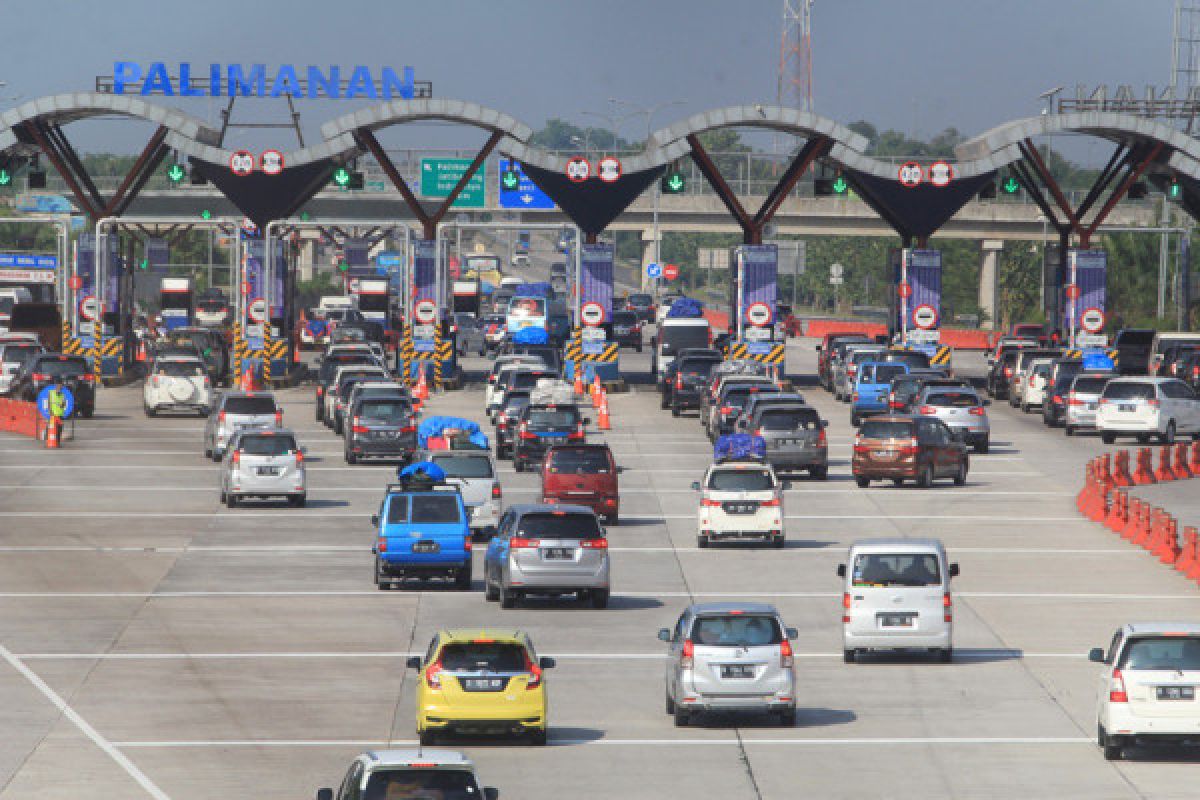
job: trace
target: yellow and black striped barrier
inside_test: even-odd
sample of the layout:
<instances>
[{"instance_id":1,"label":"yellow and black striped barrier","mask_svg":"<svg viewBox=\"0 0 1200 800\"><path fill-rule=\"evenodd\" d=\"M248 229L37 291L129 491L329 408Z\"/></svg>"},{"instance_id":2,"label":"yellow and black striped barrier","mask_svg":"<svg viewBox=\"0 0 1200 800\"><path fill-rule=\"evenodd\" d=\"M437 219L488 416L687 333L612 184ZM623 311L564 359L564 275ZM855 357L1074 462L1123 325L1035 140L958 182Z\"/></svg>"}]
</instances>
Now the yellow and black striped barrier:
<instances>
[{"instance_id":1,"label":"yellow and black striped barrier","mask_svg":"<svg viewBox=\"0 0 1200 800\"><path fill-rule=\"evenodd\" d=\"M725 360L749 360L780 367L784 366L786 347L784 343L779 342L763 343L771 346L763 352L752 352L751 347L760 343L733 342L725 347Z\"/></svg>"},{"instance_id":2,"label":"yellow and black striped barrier","mask_svg":"<svg viewBox=\"0 0 1200 800\"><path fill-rule=\"evenodd\" d=\"M235 380L240 380L243 372L243 362L248 358L248 344L243 335L241 322L234 322L233 331L234 372Z\"/></svg>"},{"instance_id":3,"label":"yellow and black striped barrier","mask_svg":"<svg viewBox=\"0 0 1200 800\"><path fill-rule=\"evenodd\" d=\"M62 323L62 347L61 352L68 355L86 355L87 349L83 345L80 339L71 335L71 326L68 320Z\"/></svg>"},{"instance_id":4,"label":"yellow and black striped barrier","mask_svg":"<svg viewBox=\"0 0 1200 800\"><path fill-rule=\"evenodd\" d=\"M417 382L413 374L414 368L428 364L433 364L432 386L429 388L440 389L444 386L443 368L453 357L453 339L442 339L440 327L435 328L434 348L432 352L417 352L410 330L400 338L398 352L402 368L402 380L409 386L415 386Z\"/></svg>"},{"instance_id":5,"label":"yellow and black striped barrier","mask_svg":"<svg viewBox=\"0 0 1200 800\"><path fill-rule=\"evenodd\" d=\"M575 328L567 344L566 351L567 360L579 363L596 363L609 364L618 362L619 344L615 342L606 342L600 353L585 353L583 349L581 329Z\"/></svg>"},{"instance_id":6,"label":"yellow and black striped barrier","mask_svg":"<svg viewBox=\"0 0 1200 800\"><path fill-rule=\"evenodd\" d=\"M400 339L398 346L398 356L402 365L401 372L401 379L406 386L412 386L412 365L415 353L413 342L411 337L411 333L407 332Z\"/></svg>"},{"instance_id":7,"label":"yellow and black striped barrier","mask_svg":"<svg viewBox=\"0 0 1200 800\"><path fill-rule=\"evenodd\" d=\"M930 361L931 366L950 366L952 361L953 349L949 346L938 346Z\"/></svg>"}]
</instances>

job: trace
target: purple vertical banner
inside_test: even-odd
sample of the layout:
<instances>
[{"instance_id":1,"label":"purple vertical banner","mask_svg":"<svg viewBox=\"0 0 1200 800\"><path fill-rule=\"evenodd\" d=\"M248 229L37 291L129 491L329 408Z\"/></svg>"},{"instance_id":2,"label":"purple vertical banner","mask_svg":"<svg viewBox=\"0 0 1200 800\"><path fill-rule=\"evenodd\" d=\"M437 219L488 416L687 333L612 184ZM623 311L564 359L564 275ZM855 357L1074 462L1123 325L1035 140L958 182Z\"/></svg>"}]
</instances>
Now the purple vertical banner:
<instances>
[{"instance_id":1,"label":"purple vertical banner","mask_svg":"<svg viewBox=\"0 0 1200 800\"><path fill-rule=\"evenodd\" d=\"M413 285L411 289L414 301L429 299L437 300L436 295L437 248L434 240L422 240L413 241Z\"/></svg>"},{"instance_id":2,"label":"purple vertical banner","mask_svg":"<svg viewBox=\"0 0 1200 800\"><path fill-rule=\"evenodd\" d=\"M744 326L746 310L751 304L764 303L775 313L777 305L778 285L778 247L772 243L766 245L741 245L736 248L736 258L742 282L742 301L737 313Z\"/></svg>"},{"instance_id":3,"label":"purple vertical banner","mask_svg":"<svg viewBox=\"0 0 1200 800\"><path fill-rule=\"evenodd\" d=\"M243 280L248 288L244 302L244 317L243 324L248 328L252 326L263 326L264 322L251 319L249 315L250 306L264 297L266 282L263 263L264 247L262 240L247 238L242 236L242 256ZM262 337L247 334L246 338L253 349L261 348Z\"/></svg>"},{"instance_id":4,"label":"purple vertical banner","mask_svg":"<svg viewBox=\"0 0 1200 800\"><path fill-rule=\"evenodd\" d=\"M120 256L120 241L118 236L112 234L106 238L109 251L107 263L106 284L103 312L108 313L115 313L120 295L120 281L125 269L124 259ZM112 326L106 319L106 326Z\"/></svg>"},{"instance_id":5,"label":"purple vertical banner","mask_svg":"<svg viewBox=\"0 0 1200 800\"><path fill-rule=\"evenodd\" d=\"M614 251L612 243L585 243L580 246L581 272L579 291L579 305L591 302L599 303L604 309L607 318L611 318L612 308Z\"/></svg>"},{"instance_id":6,"label":"purple vertical banner","mask_svg":"<svg viewBox=\"0 0 1200 800\"><path fill-rule=\"evenodd\" d=\"M79 315L79 306L84 297L94 296L95 291L96 259L96 247L95 234L81 232L76 243L74 273L80 280L82 286L77 291L67 291L74 308L64 308L64 313L77 324L74 329L75 336L85 339L85 345L90 347L92 333L86 327L91 324Z\"/></svg>"},{"instance_id":7,"label":"purple vertical banner","mask_svg":"<svg viewBox=\"0 0 1200 800\"><path fill-rule=\"evenodd\" d=\"M907 281L912 289L912 294L907 302L907 317L906 326L909 331L922 329L916 324L914 316L916 309L926 306L932 307L936 314L936 320L928 330L937 330L940 326L941 309L940 304L942 281L942 260L940 251L929 249L911 249L906 252L907 264Z\"/></svg>"},{"instance_id":8,"label":"purple vertical banner","mask_svg":"<svg viewBox=\"0 0 1200 800\"><path fill-rule=\"evenodd\" d=\"M1069 330L1072 326L1077 331L1081 330L1080 318L1084 311L1095 308L1104 313L1106 305L1107 253L1102 250L1085 250L1069 249L1068 255L1066 280L1068 284L1073 283L1080 289L1079 298L1073 302L1064 296L1064 303L1062 316L1064 329Z\"/></svg>"},{"instance_id":9,"label":"purple vertical banner","mask_svg":"<svg viewBox=\"0 0 1200 800\"><path fill-rule=\"evenodd\" d=\"M287 269L285 241L276 240L271 243L273 248L272 257L272 283L270 309L270 316L275 319L282 318L284 311L284 277Z\"/></svg>"}]
</instances>

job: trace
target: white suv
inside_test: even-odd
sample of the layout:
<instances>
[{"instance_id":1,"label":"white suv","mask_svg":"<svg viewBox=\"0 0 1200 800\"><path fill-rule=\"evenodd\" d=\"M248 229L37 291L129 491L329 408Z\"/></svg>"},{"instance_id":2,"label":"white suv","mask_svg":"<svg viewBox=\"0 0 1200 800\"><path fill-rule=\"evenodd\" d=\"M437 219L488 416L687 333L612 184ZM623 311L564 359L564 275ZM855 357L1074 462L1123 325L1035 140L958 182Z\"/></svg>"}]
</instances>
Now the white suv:
<instances>
[{"instance_id":1,"label":"white suv","mask_svg":"<svg viewBox=\"0 0 1200 800\"><path fill-rule=\"evenodd\" d=\"M790 486L787 482L778 480L770 465L751 460L718 462L709 467L702 482L693 482L693 489L701 493L697 519L697 546L707 548L710 542L724 540L761 540L779 548L784 547L784 530L783 491Z\"/></svg>"},{"instance_id":2,"label":"white suv","mask_svg":"<svg viewBox=\"0 0 1200 800\"><path fill-rule=\"evenodd\" d=\"M195 412L204 418L209 415L212 403L211 386L204 362L198 358L184 357L168 357L155 360L144 382L143 397L145 415L151 417L164 410L186 410Z\"/></svg>"},{"instance_id":3,"label":"white suv","mask_svg":"<svg viewBox=\"0 0 1200 800\"><path fill-rule=\"evenodd\" d=\"M1200 705L1197 701L1197 688L1200 684L1200 623L1138 623L1124 625L1115 633L1107 652L1100 648L1090 650L1089 661L1106 665L1100 676L1097 718L1097 740L1107 760L1120 760L1125 745L1150 739L1180 742L1200 738Z\"/></svg>"},{"instance_id":4,"label":"white suv","mask_svg":"<svg viewBox=\"0 0 1200 800\"><path fill-rule=\"evenodd\" d=\"M467 797L482 800L496 800L500 793L492 787L479 787L472 762L459 752L423 748L419 750L376 750L361 754L354 760L336 792L333 788L320 788L316 794L317 800L357 800L361 798L422 797L436 798Z\"/></svg>"},{"instance_id":5,"label":"white suv","mask_svg":"<svg viewBox=\"0 0 1200 800\"><path fill-rule=\"evenodd\" d=\"M1140 442L1147 442L1150 436L1156 436L1164 445L1173 443L1177 434L1200 435L1200 402L1192 388L1178 379L1157 377L1126 377L1113 379L1106 384L1100 397L1096 418L1096 426L1105 445L1113 443L1118 435L1136 436Z\"/></svg>"}]
</instances>

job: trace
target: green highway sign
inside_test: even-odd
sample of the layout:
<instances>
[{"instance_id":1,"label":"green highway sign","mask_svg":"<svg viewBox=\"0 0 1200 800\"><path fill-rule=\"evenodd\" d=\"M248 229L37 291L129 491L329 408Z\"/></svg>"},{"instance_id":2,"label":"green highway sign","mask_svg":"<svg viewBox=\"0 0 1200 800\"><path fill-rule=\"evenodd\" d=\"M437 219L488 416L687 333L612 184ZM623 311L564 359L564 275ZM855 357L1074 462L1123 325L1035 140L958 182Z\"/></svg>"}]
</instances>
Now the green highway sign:
<instances>
[{"instance_id":1,"label":"green highway sign","mask_svg":"<svg viewBox=\"0 0 1200 800\"><path fill-rule=\"evenodd\" d=\"M200 212L200 216L205 220L209 220L212 218L212 214L210 210L206 209Z\"/></svg>"},{"instance_id":2,"label":"green highway sign","mask_svg":"<svg viewBox=\"0 0 1200 800\"><path fill-rule=\"evenodd\" d=\"M1019 182L1014 177L1009 177L1003 184L1003 190L1009 194L1014 194L1019 190L1020 186Z\"/></svg>"},{"instance_id":3,"label":"green highway sign","mask_svg":"<svg viewBox=\"0 0 1200 800\"><path fill-rule=\"evenodd\" d=\"M431 198L444 198L448 196L472 163L472 159L460 158L425 158L421 160L420 181L420 195ZM486 193L482 166L472 176L451 207L458 208L481 208L485 206Z\"/></svg>"}]
</instances>

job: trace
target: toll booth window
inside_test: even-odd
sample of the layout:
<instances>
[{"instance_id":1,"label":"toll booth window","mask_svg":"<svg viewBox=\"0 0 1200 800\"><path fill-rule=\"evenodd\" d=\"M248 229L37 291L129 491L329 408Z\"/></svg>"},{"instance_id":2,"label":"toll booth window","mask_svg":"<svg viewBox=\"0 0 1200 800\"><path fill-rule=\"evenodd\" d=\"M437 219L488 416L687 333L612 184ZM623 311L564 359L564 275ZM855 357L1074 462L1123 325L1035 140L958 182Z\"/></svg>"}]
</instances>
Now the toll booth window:
<instances>
[{"instance_id":1,"label":"toll booth window","mask_svg":"<svg viewBox=\"0 0 1200 800\"><path fill-rule=\"evenodd\" d=\"M281 436L277 435L267 436L246 436L242 437L239 448L242 453L252 456L281 456L296 452L297 448L295 440L292 436Z\"/></svg>"},{"instance_id":2,"label":"toll booth window","mask_svg":"<svg viewBox=\"0 0 1200 800\"><path fill-rule=\"evenodd\" d=\"M445 494L430 494L428 495L412 495L411 500L411 522L415 523L438 524L450 524L458 522L462 519L456 496Z\"/></svg>"}]
</instances>

